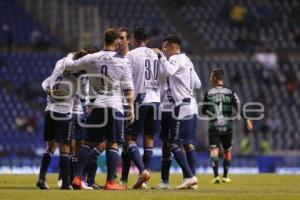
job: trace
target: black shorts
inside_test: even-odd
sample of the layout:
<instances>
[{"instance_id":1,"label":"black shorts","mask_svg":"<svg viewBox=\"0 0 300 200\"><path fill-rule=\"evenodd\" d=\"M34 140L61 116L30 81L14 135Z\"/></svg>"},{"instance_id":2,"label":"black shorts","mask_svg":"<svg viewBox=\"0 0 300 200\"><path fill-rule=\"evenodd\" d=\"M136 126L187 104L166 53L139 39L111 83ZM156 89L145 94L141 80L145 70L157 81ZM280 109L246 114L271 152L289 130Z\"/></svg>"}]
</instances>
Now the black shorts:
<instances>
[{"instance_id":1,"label":"black shorts","mask_svg":"<svg viewBox=\"0 0 300 200\"><path fill-rule=\"evenodd\" d=\"M175 115L171 117L170 127L171 129L168 136L167 141L172 143L189 144L194 144L195 142L197 127L197 115L195 114L190 115L185 117L181 119L178 119L179 114L181 106L180 105L175 107L174 108L174 113Z\"/></svg>"},{"instance_id":2,"label":"black shorts","mask_svg":"<svg viewBox=\"0 0 300 200\"><path fill-rule=\"evenodd\" d=\"M210 148L220 148L221 144L225 151L227 151L231 150L232 146L232 133L229 133L225 134L210 134L209 137L209 142Z\"/></svg>"},{"instance_id":3,"label":"black shorts","mask_svg":"<svg viewBox=\"0 0 300 200\"><path fill-rule=\"evenodd\" d=\"M55 140L55 142L63 144L69 144L71 139L71 135L72 123L70 114L64 114L51 111L46 111L44 121L44 140L46 141L50 141Z\"/></svg>"},{"instance_id":4,"label":"black shorts","mask_svg":"<svg viewBox=\"0 0 300 200\"><path fill-rule=\"evenodd\" d=\"M87 136L86 140L90 142L95 142L100 143L104 141L119 143L123 143L124 141L124 118L123 114L115 109L111 108L93 108L91 115L88 117L87 124L89 126L87 129Z\"/></svg>"},{"instance_id":5,"label":"black shorts","mask_svg":"<svg viewBox=\"0 0 300 200\"><path fill-rule=\"evenodd\" d=\"M86 116L83 114L73 114L72 117L72 139L77 140L85 140L86 138L86 128L81 125L86 125L86 120L87 122Z\"/></svg>"},{"instance_id":6,"label":"black shorts","mask_svg":"<svg viewBox=\"0 0 300 200\"><path fill-rule=\"evenodd\" d=\"M160 139L164 141L167 141L171 133L171 128L172 130L171 126L172 120L172 112L162 112L161 124Z\"/></svg>"},{"instance_id":7,"label":"black shorts","mask_svg":"<svg viewBox=\"0 0 300 200\"><path fill-rule=\"evenodd\" d=\"M135 135L136 136L140 134L150 134L155 135L159 133L160 127L160 103L149 103L145 104L136 104L135 111L135 117L136 119L133 124L129 126L126 130L125 134L131 135Z\"/></svg>"}]
</instances>

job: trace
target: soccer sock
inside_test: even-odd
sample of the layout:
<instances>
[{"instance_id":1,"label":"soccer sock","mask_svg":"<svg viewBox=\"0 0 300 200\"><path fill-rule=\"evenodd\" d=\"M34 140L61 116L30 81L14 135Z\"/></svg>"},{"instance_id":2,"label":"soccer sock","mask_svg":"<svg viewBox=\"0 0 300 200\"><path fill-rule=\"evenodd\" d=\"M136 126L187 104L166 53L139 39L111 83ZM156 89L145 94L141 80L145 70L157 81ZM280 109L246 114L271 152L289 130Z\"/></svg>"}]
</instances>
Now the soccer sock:
<instances>
[{"instance_id":1,"label":"soccer sock","mask_svg":"<svg viewBox=\"0 0 300 200\"><path fill-rule=\"evenodd\" d=\"M196 175L196 166L197 158L197 154L195 150L196 149L193 149L189 151L186 151L186 154L188 162L194 176Z\"/></svg>"},{"instance_id":2,"label":"soccer sock","mask_svg":"<svg viewBox=\"0 0 300 200\"><path fill-rule=\"evenodd\" d=\"M69 155L68 155L62 154L64 155L60 155L59 160L59 167L61 171L62 181L62 186L69 186L70 182L69 177L70 179L70 162Z\"/></svg>"},{"instance_id":3,"label":"soccer sock","mask_svg":"<svg viewBox=\"0 0 300 200\"><path fill-rule=\"evenodd\" d=\"M183 174L185 178L189 178L193 177L193 174L190 168L184 151L176 144L171 144L171 150L173 154L175 159L181 168L183 172Z\"/></svg>"},{"instance_id":4,"label":"soccer sock","mask_svg":"<svg viewBox=\"0 0 300 200\"><path fill-rule=\"evenodd\" d=\"M120 156L119 157L119 153L118 149L110 148L106 150L106 155L107 173L107 181L114 181L115 179L115 177Z\"/></svg>"},{"instance_id":5,"label":"soccer sock","mask_svg":"<svg viewBox=\"0 0 300 200\"><path fill-rule=\"evenodd\" d=\"M162 182L168 184L169 182L169 177L170 169L172 161L172 156L168 157L170 158L163 158L161 162L161 176Z\"/></svg>"},{"instance_id":6,"label":"soccer sock","mask_svg":"<svg viewBox=\"0 0 300 200\"><path fill-rule=\"evenodd\" d=\"M140 154L138 147L137 148L136 144L129 144L128 147L128 154L129 154L131 159L134 163L138 169L140 173L144 171L145 169L145 167Z\"/></svg>"},{"instance_id":7,"label":"soccer sock","mask_svg":"<svg viewBox=\"0 0 300 200\"><path fill-rule=\"evenodd\" d=\"M122 173L121 180L126 181L127 183L128 179L129 171L130 171L131 161L130 156L128 152L124 150L124 146L123 149L121 156L122 162Z\"/></svg>"},{"instance_id":8,"label":"soccer sock","mask_svg":"<svg viewBox=\"0 0 300 200\"><path fill-rule=\"evenodd\" d=\"M58 179L59 180L63 179L62 178L61 170L59 168Z\"/></svg>"},{"instance_id":9,"label":"soccer sock","mask_svg":"<svg viewBox=\"0 0 300 200\"><path fill-rule=\"evenodd\" d=\"M70 173L70 180L73 180L74 178L74 174L77 167L78 159L77 157L73 155L74 156L69 157L71 158Z\"/></svg>"},{"instance_id":10,"label":"soccer sock","mask_svg":"<svg viewBox=\"0 0 300 200\"><path fill-rule=\"evenodd\" d=\"M225 158L223 162L223 166L224 172L223 177L227 178L228 172L231 164L231 160L226 160Z\"/></svg>"},{"instance_id":11,"label":"soccer sock","mask_svg":"<svg viewBox=\"0 0 300 200\"><path fill-rule=\"evenodd\" d=\"M147 170L150 170L151 166L151 161L153 154L153 148L149 147L151 148L148 147L146 148L144 148L143 161L144 165Z\"/></svg>"},{"instance_id":12,"label":"soccer sock","mask_svg":"<svg viewBox=\"0 0 300 200\"><path fill-rule=\"evenodd\" d=\"M71 154L69 157L69 175L70 175L69 179L72 180L73 180L73 164L72 160L73 156Z\"/></svg>"},{"instance_id":13,"label":"soccer sock","mask_svg":"<svg viewBox=\"0 0 300 200\"><path fill-rule=\"evenodd\" d=\"M43 155L42 158L40 170L39 175L39 180L41 180L45 181L46 179L46 174L48 170L51 160L53 153L51 151L47 150Z\"/></svg>"},{"instance_id":14,"label":"soccer sock","mask_svg":"<svg viewBox=\"0 0 300 200\"><path fill-rule=\"evenodd\" d=\"M95 183L95 178L97 170L97 160L99 156L100 156L103 151L102 151L97 148L93 148L93 150L89 153L89 157L87 167L87 181L90 185L91 184Z\"/></svg>"},{"instance_id":15,"label":"soccer sock","mask_svg":"<svg viewBox=\"0 0 300 200\"><path fill-rule=\"evenodd\" d=\"M210 158L211 166L213 169L214 175L215 177L219 176L218 171L218 157L212 157Z\"/></svg>"},{"instance_id":16,"label":"soccer sock","mask_svg":"<svg viewBox=\"0 0 300 200\"><path fill-rule=\"evenodd\" d=\"M74 176L78 176L82 177L87 163L89 153L91 152L91 147L87 145L82 145L76 154L76 155L78 159L77 165L76 168L74 175Z\"/></svg>"}]
</instances>

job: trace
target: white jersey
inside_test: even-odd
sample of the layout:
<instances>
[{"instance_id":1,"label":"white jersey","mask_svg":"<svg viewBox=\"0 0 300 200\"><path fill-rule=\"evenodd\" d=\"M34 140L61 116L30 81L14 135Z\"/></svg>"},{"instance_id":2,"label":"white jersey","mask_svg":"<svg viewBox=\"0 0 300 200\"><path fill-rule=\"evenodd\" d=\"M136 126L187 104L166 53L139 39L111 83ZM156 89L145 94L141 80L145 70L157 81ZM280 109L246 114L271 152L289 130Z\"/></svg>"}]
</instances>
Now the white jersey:
<instances>
[{"instance_id":1,"label":"white jersey","mask_svg":"<svg viewBox=\"0 0 300 200\"><path fill-rule=\"evenodd\" d=\"M71 113L73 108L74 96L76 92L77 88L77 77L70 73L62 73L62 74L58 76L58 73L62 70L64 63L64 59L66 58L61 58L63 59L58 60L53 71L51 76L44 80L42 84L42 88L43 87L45 91L47 87L51 89L57 89L63 92L65 96L54 97L56 98L49 96L47 98L47 105L45 110L48 111L52 111L65 114L67 113Z\"/></svg>"},{"instance_id":2,"label":"white jersey","mask_svg":"<svg viewBox=\"0 0 300 200\"><path fill-rule=\"evenodd\" d=\"M103 50L93 54L89 54L79 59L74 61L69 57L66 58L65 65L65 71L86 70L89 81L94 93L96 93L94 102L93 107L109 107L114 108L123 113L123 101L122 103L123 95L123 90L133 90L132 76L129 67L129 60L123 56L113 51L105 51Z\"/></svg>"},{"instance_id":3,"label":"white jersey","mask_svg":"<svg viewBox=\"0 0 300 200\"><path fill-rule=\"evenodd\" d=\"M201 83L194 69L194 65L186 55L182 53L171 56L168 61L167 58L163 56L160 60L161 66L162 66L162 70L165 76L169 76L170 87L171 93L176 106L182 105L181 106L178 118L181 119L187 116L192 115L197 113L195 104L197 104L195 99L193 95L193 91L195 86L200 87Z\"/></svg>"},{"instance_id":4,"label":"white jersey","mask_svg":"<svg viewBox=\"0 0 300 200\"><path fill-rule=\"evenodd\" d=\"M139 100L143 103L160 102L160 93L158 85L159 69L159 62L157 54L151 49L147 47L139 47L130 51L127 56L131 64L131 67L135 92L135 99L139 101L136 96L138 95L144 96Z\"/></svg>"},{"instance_id":5,"label":"white jersey","mask_svg":"<svg viewBox=\"0 0 300 200\"><path fill-rule=\"evenodd\" d=\"M172 95L169 82L169 77L165 78L165 82L161 85L160 89L161 101L161 111L164 112L172 112L173 107L175 102L172 96Z\"/></svg>"},{"instance_id":6,"label":"white jersey","mask_svg":"<svg viewBox=\"0 0 300 200\"><path fill-rule=\"evenodd\" d=\"M89 100L87 97L88 97L89 89L89 82L87 77L85 76L81 76L80 84L83 95L81 96L78 94L75 95L74 98L72 113L75 114L83 114L83 103L86 104L88 104ZM82 102L82 98L83 100L85 102Z\"/></svg>"}]
</instances>

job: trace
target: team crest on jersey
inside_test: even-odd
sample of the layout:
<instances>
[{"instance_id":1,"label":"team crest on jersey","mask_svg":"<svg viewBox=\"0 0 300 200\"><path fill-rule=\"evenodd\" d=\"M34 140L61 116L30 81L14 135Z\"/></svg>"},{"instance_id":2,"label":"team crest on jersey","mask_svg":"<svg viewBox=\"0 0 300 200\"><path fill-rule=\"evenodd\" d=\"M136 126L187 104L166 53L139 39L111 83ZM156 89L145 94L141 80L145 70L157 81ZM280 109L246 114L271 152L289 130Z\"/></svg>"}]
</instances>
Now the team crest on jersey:
<instances>
[{"instance_id":1,"label":"team crest on jersey","mask_svg":"<svg viewBox=\"0 0 300 200\"><path fill-rule=\"evenodd\" d=\"M176 61L174 60L170 60L170 64L175 65L176 63Z\"/></svg>"}]
</instances>

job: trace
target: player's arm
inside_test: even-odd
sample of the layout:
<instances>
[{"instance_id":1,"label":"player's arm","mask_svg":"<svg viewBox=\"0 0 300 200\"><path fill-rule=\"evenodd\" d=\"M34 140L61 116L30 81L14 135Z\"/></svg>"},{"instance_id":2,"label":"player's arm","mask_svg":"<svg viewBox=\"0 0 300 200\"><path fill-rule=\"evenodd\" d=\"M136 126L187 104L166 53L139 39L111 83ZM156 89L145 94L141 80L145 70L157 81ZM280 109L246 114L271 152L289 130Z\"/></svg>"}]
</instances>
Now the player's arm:
<instances>
[{"instance_id":1,"label":"player's arm","mask_svg":"<svg viewBox=\"0 0 300 200\"><path fill-rule=\"evenodd\" d=\"M48 94L48 93L50 89L50 83L51 77L50 76L48 77L44 80L43 79L42 86L43 90Z\"/></svg>"},{"instance_id":2,"label":"player's arm","mask_svg":"<svg viewBox=\"0 0 300 200\"><path fill-rule=\"evenodd\" d=\"M135 62L134 55L133 57L132 53L129 52L126 56L129 61L128 66L128 68L132 76L134 76L133 72L134 72L133 66L134 68L133 63Z\"/></svg>"},{"instance_id":3,"label":"player's arm","mask_svg":"<svg viewBox=\"0 0 300 200\"><path fill-rule=\"evenodd\" d=\"M157 53L163 72L166 76L171 76L175 74L178 70L179 68L179 64L176 60L171 57L170 58L169 60L166 58L161 50L156 48L156 49L153 50Z\"/></svg>"},{"instance_id":4,"label":"player's arm","mask_svg":"<svg viewBox=\"0 0 300 200\"><path fill-rule=\"evenodd\" d=\"M125 70L124 73L123 77L121 81L121 88L123 88L124 95L128 103L130 110L130 112L128 112L128 119L132 124L134 121L134 91L132 77L131 71L129 69L128 65L130 65L129 61L124 69Z\"/></svg>"},{"instance_id":5,"label":"player's arm","mask_svg":"<svg viewBox=\"0 0 300 200\"><path fill-rule=\"evenodd\" d=\"M43 89L46 93L46 94L54 97L57 96L62 96L62 94L63 96L62 91L55 89L51 89L50 84L51 86L51 76L49 76L49 77L45 79L42 83L42 87Z\"/></svg>"},{"instance_id":6,"label":"player's arm","mask_svg":"<svg viewBox=\"0 0 300 200\"><path fill-rule=\"evenodd\" d=\"M92 54L88 54L76 60L73 59L73 56L69 56L65 57L64 61L64 65L63 66L64 70L69 71L73 71L84 70L90 66L91 66L93 62L93 58Z\"/></svg>"},{"instance_id":7,"label":"player's arm","mask_svg":"<svg viewBox=\"0 0 300 200\"><path fill-rule=\"evenodd\" d=\"M126 89L125 91L124 89L124 94L129 106L130 112L128 112L128 120L130 123L131 125L134 121L134 93L132 89Z\"/></svg>"},{"instance_id":8,"label":"player's arm","mask_svg":"<svg viewBox=\"0 0 300 200\"><path fill-rule=\"evenodd\" d=\"M194 83L194 88L196 89L200 89L202 85L200 80L196 72L195 71L194 69L192 72L192 76Z\"/></svg>"},{"instance_id":9,"label":"player's arm","mask_svg":"<svg viewBox=\"0 0 300 200\"><path fill-rule=\"evenodd\" d=\"M239 113L242 117L242 118L246 120L247 127L248 131L252 131L253 129L253 124L251 120L247 119L246 118L244 115L243 111L238 109L241 109L241 103L239 99L239 98L236 93L233 92L232 95L233 100L233 104L234 108L238 111L240 111L240 113Z\"/></svg>"}]
</instances>

